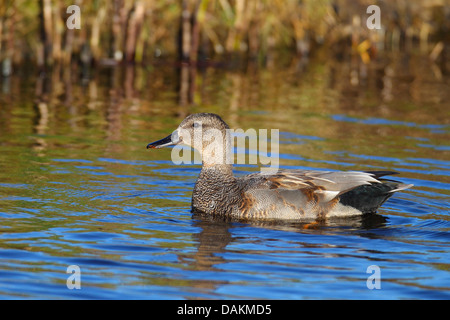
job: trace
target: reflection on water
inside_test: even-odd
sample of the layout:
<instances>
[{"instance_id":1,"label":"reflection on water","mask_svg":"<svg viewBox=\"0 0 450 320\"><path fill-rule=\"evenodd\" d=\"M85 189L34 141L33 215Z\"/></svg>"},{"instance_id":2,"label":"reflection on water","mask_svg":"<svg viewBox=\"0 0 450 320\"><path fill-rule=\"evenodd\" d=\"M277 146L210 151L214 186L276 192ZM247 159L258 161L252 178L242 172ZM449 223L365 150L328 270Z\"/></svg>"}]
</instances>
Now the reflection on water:
<instances>
[{"instance_id":1,"label":"reflection on water","mask_svg":"<svg viewBox=\"0 0 450 320\"><path fill-rule=\"evenodd\" d=\"M448 298L450 289L447 282L450 262L448 253L450 222L448 213L449 189L449 77L445 62L437 64L419 54L391 53L367 64L354 59L334 58L322 53L305 64L301 60L287 61L268 69L259 69L251 64L230 70L217 66L197 69L181 65L161 64L148 69L128 67L106 67L100 70L54 69L51 74L35 76L32 69L0 81L0 220L0 296L4 298L220 298L264 298L287 299L318 298ZM380 215L332 221L319 225L225 221L190 214L191 190L199 171L199 166L174 166L170 160L170 149L152 153L145 149L147 143L170 133L187 114L202 111L219 113L233 128L280 129L280 165L285 168L323 168L337 170L392 170L402 173L396 179L416 185L413 189L396 194L380 210ZM65 270L71 264L79 265L82 273L82 290L67 290ZM377 264L382 269L382 290L370 290L366 288L367 266ZM238 175L258 170L256 166L242 165L234 168Z\"/></svg>"}]
</instances>

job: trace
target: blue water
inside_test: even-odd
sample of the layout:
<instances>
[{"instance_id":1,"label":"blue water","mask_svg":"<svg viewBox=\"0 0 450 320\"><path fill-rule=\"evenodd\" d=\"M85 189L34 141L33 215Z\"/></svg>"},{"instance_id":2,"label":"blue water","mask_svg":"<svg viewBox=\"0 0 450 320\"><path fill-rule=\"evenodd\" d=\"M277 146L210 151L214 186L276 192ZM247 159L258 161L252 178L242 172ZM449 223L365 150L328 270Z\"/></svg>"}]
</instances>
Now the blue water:
<instances>
[{"instance_id":1,"label":"blue water","mask_svg":"<svg viewBox=\"0 0 450 320\"><path fill-rule=\"evenodd\" d=\"M449 299L449 234L448 197L439 192L449 184L417 179L401 179L427 189L400 193L385 204L378 218L354 218L316 229L303 229L301 224L289 223L267 224L214 221L192 216L190 212L190 192L199 169L189 166L172 168L170 162L132 161L109 158L99 158L95 160L71 159L53 159L47 168L50 175L80 175L84 178L67 186L62 182L50 183L32 192L33 196L8 196L0 200L17 204L7 212L0 213L3 220L0 256L0 297L6 298L161 299L312 299L316 298L369 299ZM67 289L68 265L78 265L81 271L81 289ZM366 280L372 274L365 271L373 264L381 269L381 289L367 289ZM2 188L33 188L33 186L3 184ZM135 172L124 175L122 170ZM60 199L58 192L64 193Z\"/></svg>"},{"instance_id":2,"label":"blue water","mask_svg":"<svg viewBox=\"0 0 450 320\"><path fill-rule=\"evenodd\" d=\"M175 115L180 109L171 95L158 96L161 88L149 89L148 95L118 100L106 88L100 97L86 95L70 105L52 103L36 108L32 88L21 95L14 94L20 89L1 95L0 161L0 299L450 299L450 178L448 113L442 104L427 102L416 103L403 94L408 112L399 111L398 102L383 102L384 108L373 108L374 101L351 101L330 106L328 100L323 101L322 82L287 85L291 79L275 73L276 79L286 79L285 87L272 89L273 79L261 80L261 87L252 93L261 100L240 102L240 110L231 109L232 93L241 87L230 88L225 82L222 87L206 88L203 104L189 110L218 112L234 128L280 128L280 167L292 169L344 170L393 170L400 173L394 179L414 184L413 188L397 193L373 216L337 220L309 228L301 223L229 222L194 216L190 213L191 192L200 169L198 165L174 165L170 159L170 150L145 150L146 143L167 136L183 118ZM373 274L371 266L379 268L379 289L369 289L367 282ZM235 174L240 175L257 171L257 165L236 165ZM67 272L69 266L79 266L79 278ZM218 73L213 79L227 79L228 74ZM78 279L81 289L69 288ZM332 92L330 99L339 100L340 95ZM236 150L248 154L256 151ZM362 93L372 88L360 88ZM223 93L217 98L213 92Z\"/></svg>"}]
</instances>

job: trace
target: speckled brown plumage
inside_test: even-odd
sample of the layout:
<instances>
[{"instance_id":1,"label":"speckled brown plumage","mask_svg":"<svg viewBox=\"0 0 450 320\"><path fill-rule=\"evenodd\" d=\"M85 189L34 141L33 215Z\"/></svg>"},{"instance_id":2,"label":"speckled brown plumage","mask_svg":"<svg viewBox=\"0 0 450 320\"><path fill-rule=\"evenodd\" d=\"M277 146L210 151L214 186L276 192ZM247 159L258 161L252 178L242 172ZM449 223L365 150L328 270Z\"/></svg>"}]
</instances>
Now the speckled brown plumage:
<instances>
[{"instance_id":1,"label":"speckled brown plumage","mask_svg":"<svg viewBox=\"0 0 450 320\"><path fill-rule=\"evenodd\" d=\"M225 161L231 150L230 138L224 134L221 142L223 149L223 154L210 154L206 150L212 139L203 132L202 168L192 194L192 211L206 214L231 217L262 220L267 219L287 219L305 221L326 219L330 217L339 217L357 215L375 212L394 192L412 187L395 181L379 179L383 176L395 173L387 171L364 172L350 171L346 172L307 170L281 170L273 174L264 174L256 173L240 177L235 177L232 170L232 166ZM189 115L180 125L173 135L150 144L146 148L157 148L180 143L186 143L194 148L193 138L195 125L200 122L204 127L217 129L223 132L229 127L218 115L206 113Z\"/></svg>"}]
</instances>

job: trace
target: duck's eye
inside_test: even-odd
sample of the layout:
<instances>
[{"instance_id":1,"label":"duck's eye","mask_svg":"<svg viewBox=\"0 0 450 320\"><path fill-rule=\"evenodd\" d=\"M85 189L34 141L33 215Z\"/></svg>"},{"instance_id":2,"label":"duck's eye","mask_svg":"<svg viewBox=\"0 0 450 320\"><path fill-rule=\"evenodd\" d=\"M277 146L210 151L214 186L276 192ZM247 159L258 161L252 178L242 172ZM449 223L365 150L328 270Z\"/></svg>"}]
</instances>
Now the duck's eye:
<instances>
[{"instance_id":1,"label":"duck's eye","mask_svg":"<svg viewBox=\"0 0 450 320\"><path fill-rule=\"evenodd\" d=\"M193 125L194 128L196 128L200 127L200 123L196 122L194 122Z\"/></svg>"}]
</instances>

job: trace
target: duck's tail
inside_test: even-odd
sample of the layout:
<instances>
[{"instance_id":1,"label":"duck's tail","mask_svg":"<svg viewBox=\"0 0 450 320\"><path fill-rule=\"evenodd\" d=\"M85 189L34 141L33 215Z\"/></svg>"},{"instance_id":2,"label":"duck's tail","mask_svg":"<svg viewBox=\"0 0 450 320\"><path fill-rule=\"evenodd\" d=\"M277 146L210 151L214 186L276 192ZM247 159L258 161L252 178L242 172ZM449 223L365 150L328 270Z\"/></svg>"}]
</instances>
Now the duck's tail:
<instances>
[{"instance_id":1,"label":"duck's tail","mask_svg":"<svg viewBox=\"0 0 450 320\"><path fill-rule=\"evenodd\" d=\"M379 207L391 197L395 192L409 188L413 186L412 184L405 184L397 181L385 179L378 179L381 177L388 175L397 174L396 172L388 171L367 171L371 174L381 183L373 183L357 187L345 193L340 196L340 203L350 206L364 213L375 213Z\"/></svg>"}]
</instances>

